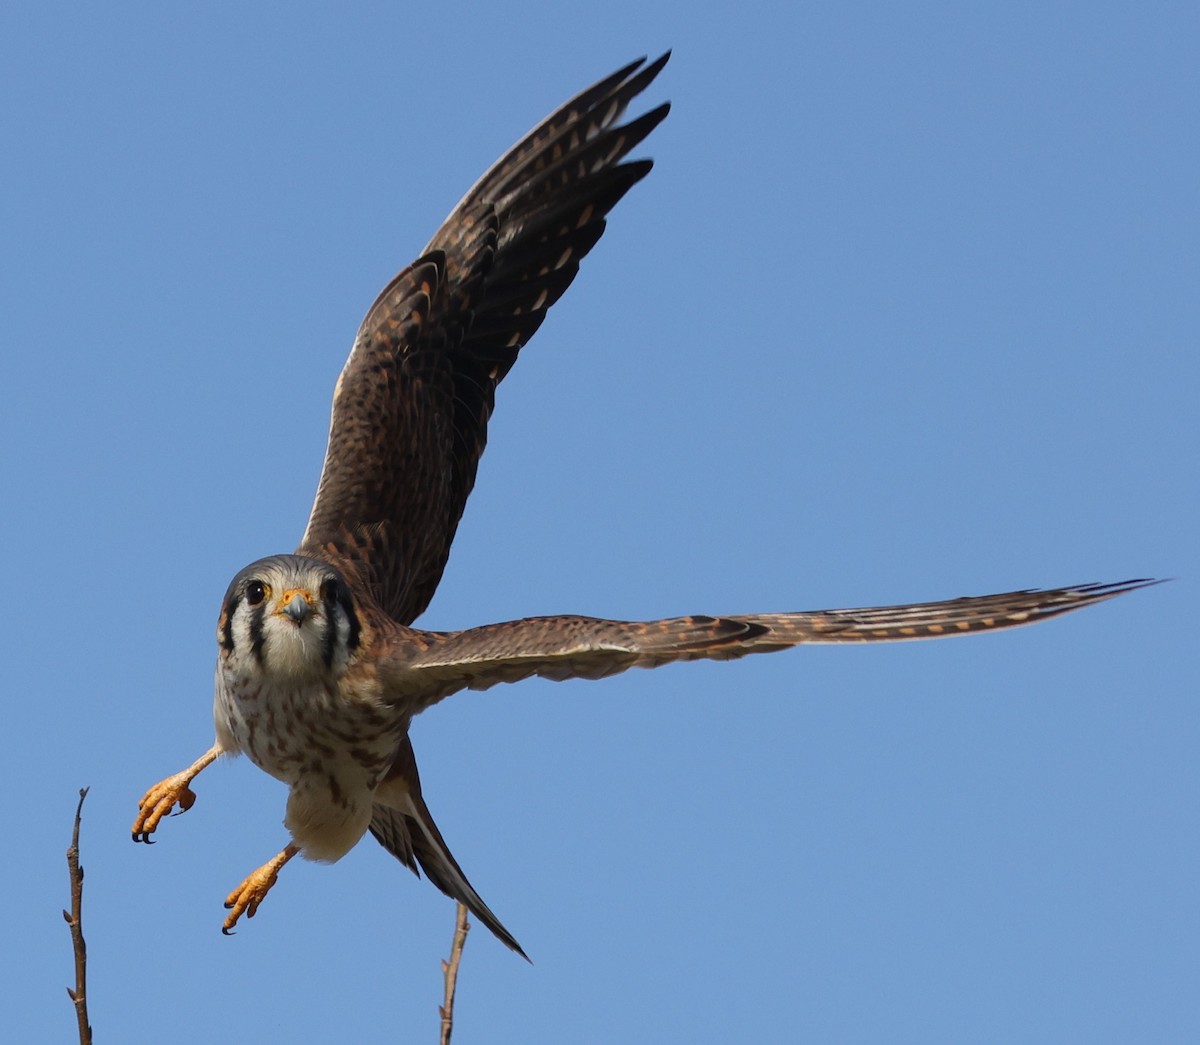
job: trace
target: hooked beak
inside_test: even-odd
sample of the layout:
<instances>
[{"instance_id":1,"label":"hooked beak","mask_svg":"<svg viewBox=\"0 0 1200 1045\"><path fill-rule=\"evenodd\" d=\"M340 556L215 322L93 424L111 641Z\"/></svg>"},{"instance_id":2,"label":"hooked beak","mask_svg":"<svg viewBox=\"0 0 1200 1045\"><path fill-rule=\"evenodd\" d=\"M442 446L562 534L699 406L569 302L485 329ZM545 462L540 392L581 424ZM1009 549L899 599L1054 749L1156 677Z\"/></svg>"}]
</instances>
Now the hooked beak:
<instances>
[{"instance_id":1,"label":"hooked beak","mask_svg":"<svg viewBox=\"0 0 1200 1045\"><path fill-rule=\"evenodd\" d=\"M313 597L309 592L303 589L294 588L284 592L282 598L278 614L286 615L298 626L313 613Z\"/></svg>"}]
</instances>

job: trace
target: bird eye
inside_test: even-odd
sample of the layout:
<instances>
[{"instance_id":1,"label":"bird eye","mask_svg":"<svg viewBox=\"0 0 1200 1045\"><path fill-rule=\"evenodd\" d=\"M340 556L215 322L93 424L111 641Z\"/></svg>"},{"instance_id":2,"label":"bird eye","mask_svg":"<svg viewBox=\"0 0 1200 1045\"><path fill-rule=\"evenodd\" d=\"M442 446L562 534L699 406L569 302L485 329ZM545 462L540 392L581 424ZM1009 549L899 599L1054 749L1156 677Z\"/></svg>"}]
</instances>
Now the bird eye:
<instances>
[{"instance_id":1,"label":"bird eye","mask_svg":"<svg viewBox=\"0 0 1200 1045\"><path fill-rule=\"evenodd\" d=\"M256 606L261 604L267 596L269 590L267 586L259 580L253 580L246 586L246 600L249 606Z\"/></svg>"}]
</instances>

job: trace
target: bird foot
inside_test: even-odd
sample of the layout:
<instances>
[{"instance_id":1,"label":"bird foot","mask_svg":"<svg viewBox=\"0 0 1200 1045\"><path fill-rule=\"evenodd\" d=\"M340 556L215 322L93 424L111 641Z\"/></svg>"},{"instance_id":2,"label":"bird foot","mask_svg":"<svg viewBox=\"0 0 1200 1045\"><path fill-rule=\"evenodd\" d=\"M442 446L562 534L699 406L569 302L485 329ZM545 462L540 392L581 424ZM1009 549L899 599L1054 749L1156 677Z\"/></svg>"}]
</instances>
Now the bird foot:
<instances>
[{"instance_id":1,"label":"bird foot","mask_svg":"<svg viewBox=\"0 0 1200 1045\"><path fill-rule=\"evenodd\" d=\"M231 935L233 929L244 912L247 918L253 918L259 906L276 881L280 870L289 860L299 852L297 846L289 845L273 859L250 874L227 898L224 905L230 912L224 921L222 932L226 935Z\"/></svg>"},{"instance_id":2,"label":"bird foot","mask_svg":"<svg viewBox=\"0 0 1200 1045\"><path fill-rule=\"evenodd\" d=\"M139 811L132 827L132 837L135 842L151 843L150 835L154 832L163 817L169 814L176 804L181 812L187 811L194 803L197 797L188 784L194 775L185 771L167 778L150 788L139 802Z\"/></svg>"},{"instance_id":3,"label":"bird foot","mask_svg":"<svg viewBox=\"0 0 1200 1045\"><path fill-rule=\"evenodd\" d=\"M150 835L155 831L162 818L170 813L176 804L181 812L187 811L195 803L196 797L189 785L192 780L218 757L221 748L215 744L188 768L163 780L149 789L139 802L139 811L132 827L132 837L135 842L151 843Z\"/></svg>"}]
</instances>

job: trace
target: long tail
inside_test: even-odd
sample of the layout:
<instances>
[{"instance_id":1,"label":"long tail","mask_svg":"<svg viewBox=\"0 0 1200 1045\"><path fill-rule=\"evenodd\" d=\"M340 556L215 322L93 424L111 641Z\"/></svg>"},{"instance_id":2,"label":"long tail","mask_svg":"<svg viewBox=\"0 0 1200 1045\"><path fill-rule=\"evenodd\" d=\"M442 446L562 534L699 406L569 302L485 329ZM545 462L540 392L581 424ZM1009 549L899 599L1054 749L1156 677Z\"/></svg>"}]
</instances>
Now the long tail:
<instances>
[{"instance_id":1,"label":"long tail","mask_svg":"<svg viewBox=\"0 0 1200 1045\"><path fill-rule=\"evenodd\" d=\"M498 939L528 961L528 956L474 889L450 851L422 797L418 772L411 743L406 736L401 743L389 772L378 790L370 830L380 844L419 876L418 864L432 884L451 898L463 903Z\"/></svg>"}]
</instances>

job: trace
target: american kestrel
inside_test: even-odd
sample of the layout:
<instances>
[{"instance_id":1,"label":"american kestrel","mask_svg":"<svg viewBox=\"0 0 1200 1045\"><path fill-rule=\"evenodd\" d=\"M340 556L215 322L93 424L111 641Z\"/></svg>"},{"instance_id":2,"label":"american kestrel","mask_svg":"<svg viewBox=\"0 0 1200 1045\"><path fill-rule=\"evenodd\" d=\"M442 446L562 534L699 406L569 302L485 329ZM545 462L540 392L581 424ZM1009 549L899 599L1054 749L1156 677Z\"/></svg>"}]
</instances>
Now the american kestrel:
<instances>
[{"instance_id":1,"label":"american kestrel","mask_svg":"<svg viewBox=\"0 0 1200 1045\"><path fill-rule=\"evenodd\" d=\"M132 836L147 843L166 813L193 805L192 779L219 756L242 754L290 788L285 821L291 842L229 895L224 931L255 913L282 867L296 855L332 863L347 853L369 830L388 851L472 911L509 948L525 953L466 880L425 805L408 731L413 716L453 693L536 676L552 679L591 678L683 660L730 659L804 644L936 638L1034 623L1144 586L1148 580L1018 592L917 605L626 622L571 615L531 618L454 632L417 631L410 626L434 596L482 454L496 388L604 231L606 214L651 168L651 160L622 161L666 117L667 103L620 124L627 106L658 74L669 57L627 65L566 103L521 140L472 187L420 255L385 288L365 316L335 390L327 451L315 502L297 553L261 559L236 574L226 593L217 626L214 745L189 767L151 788L141 801Z\"/></svg>"}]
</instances>

